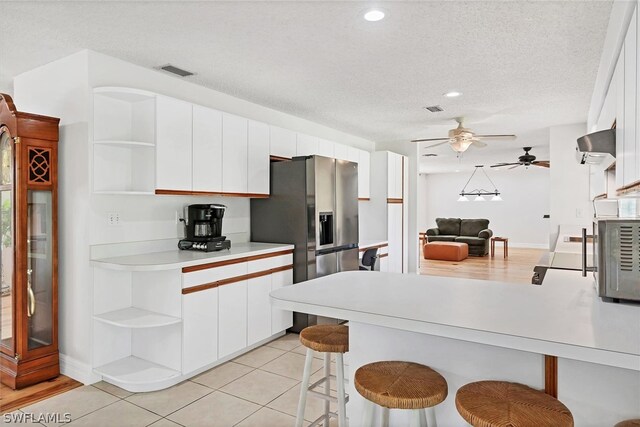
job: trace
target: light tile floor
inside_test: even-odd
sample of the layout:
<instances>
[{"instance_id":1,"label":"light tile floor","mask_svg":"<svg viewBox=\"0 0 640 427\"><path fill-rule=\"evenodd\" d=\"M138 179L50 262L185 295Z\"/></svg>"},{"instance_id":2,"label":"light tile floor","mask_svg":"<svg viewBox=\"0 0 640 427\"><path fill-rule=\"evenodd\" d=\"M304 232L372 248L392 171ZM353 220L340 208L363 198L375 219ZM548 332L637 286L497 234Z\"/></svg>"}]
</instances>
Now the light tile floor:
<instances>
[{"instance_id":1,"label":"light tile floor","mask_svg":"<svg viewBox=\"0 0 640 427\"><path fill-rule=\"evenodd\" d=\"M68 426L107 427L169 427L173 426L198 427L253 427L279 427L294 426L306 349L300 345L298 334L288 334L248 353L166 390L147 393L131 393L104 382L78 388L16 411L37 417L41 414L69 413L71 420ZM323 413L323 402L312 397L308 397L305 418L310 422ZM41 423L11 423L3 415L1 425L58 426L63 419L42 419ZM314 373L311 382L322 377L322 356L317 353L312 365ZM334 374L335 361L331 366Z\"/></svg>"}]
</instances>

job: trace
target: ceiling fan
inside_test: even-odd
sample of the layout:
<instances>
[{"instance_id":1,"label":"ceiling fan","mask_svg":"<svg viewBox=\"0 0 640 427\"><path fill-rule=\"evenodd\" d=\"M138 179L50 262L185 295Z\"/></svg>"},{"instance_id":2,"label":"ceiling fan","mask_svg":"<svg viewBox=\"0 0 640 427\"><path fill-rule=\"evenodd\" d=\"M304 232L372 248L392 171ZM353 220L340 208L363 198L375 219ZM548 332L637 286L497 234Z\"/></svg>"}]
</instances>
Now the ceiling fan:
<instances>
[{"instance_id":1,"label":"ceiling fan","mask_svg":"<svg viewBox=\"0 0 640 427\"><path fill-rule=\"evenodd\" d=\"M481 140L486 139L515 139L516 135L509 134L501 135L478 135L470 129L464 127L463 123L464 117L459 117L455 119L458 124L457 128L449 130L448 137L440 138L415 139L410 142L412 142L443 141L425 148L431 148L448 143L453 150L457 153L463 153L472 145L479 148L486 147L486 143Z\"/></svg>"},{"instance_id":2,"label":"ceiling fan","mask_svg":"<svg viewBox=\"0 0 640 427\"><path fill-rule=\"evenodd\" d=\"M512 166L508 169L513 169L517 167L522 166L528 167L532 165L537 166L548 168L550 167L550 161L536 161L536 156L530 154L529 152L533 147L523 147L525 154L518 157L518 162L512 163L499 163L490 167L494 168L499 167Z\"/></svg>"}]
</instances>

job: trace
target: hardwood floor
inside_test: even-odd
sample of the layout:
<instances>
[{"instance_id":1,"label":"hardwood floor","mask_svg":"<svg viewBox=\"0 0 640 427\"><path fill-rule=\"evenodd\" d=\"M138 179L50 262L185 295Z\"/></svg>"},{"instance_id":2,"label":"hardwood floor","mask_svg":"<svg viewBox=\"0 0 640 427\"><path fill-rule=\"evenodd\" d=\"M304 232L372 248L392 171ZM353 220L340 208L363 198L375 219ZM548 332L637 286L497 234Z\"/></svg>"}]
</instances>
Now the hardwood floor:
<instances>
[{"instance_id":1,"label":"hardwood floor","mask_svg":"<svg viewBox=\"0 0 640 427\"><path fill-rule=\"evenodd\" d=\"M534 266L546 251L541 249L515 248L509 247L509 258L504 258L501 245L497 245L495 258L489 256L479 257L471 256L465 260L457 262L449 261L425 260L421 254L420 269L420 274L439 276L455 277L508 282L515 283L530 284Z\"/></svg>"},{"instance_id":2,"label":"hardwood floor","mask_svg":"<svg viewBox=\"0 0 640 427\"><path fill-rule=\"evenodd\" d=\"M0 413L10 412L56 395L74 389L83 385L79 382L63 375L61 375L56 378L33 385L20 390L14 390L0 383Z\"/></svg>"}]
</instances>

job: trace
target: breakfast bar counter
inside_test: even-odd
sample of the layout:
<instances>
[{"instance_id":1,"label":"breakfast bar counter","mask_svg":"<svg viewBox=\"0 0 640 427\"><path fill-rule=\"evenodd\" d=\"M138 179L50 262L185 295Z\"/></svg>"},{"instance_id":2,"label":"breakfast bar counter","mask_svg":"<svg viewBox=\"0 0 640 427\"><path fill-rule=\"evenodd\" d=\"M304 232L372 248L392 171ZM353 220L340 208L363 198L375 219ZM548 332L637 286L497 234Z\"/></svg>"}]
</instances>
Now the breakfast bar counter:
<instances>
[{"instance_id":1,"label":"breakfast bar counter","mask_svg":"<svg viewBox=\"0 0 640 427\"><path fill-rule=\"evenodd\" d=\"M444 375L449 385L449 398L436 409L440 425L462 425L453 403L456 389L468 382L484 379L499 379L520 382L539 388L545 388L545 356L557 357L556 391L559 399L572 410L577 426L612 425L626 417L640 417L640 305L605 303L596 294L592 280L572 271L550 270L542 286L514 284L444 277L365 272L347 272L325 277L272 292L272 303L275 307L348 320L350 325L350 375L363 364L379 360L408 360L426 364ZM361 398L352 387L349 414L357 426ZM401 413L394 418L396 425L402 425Z\"/></svg>"}]
</instances>

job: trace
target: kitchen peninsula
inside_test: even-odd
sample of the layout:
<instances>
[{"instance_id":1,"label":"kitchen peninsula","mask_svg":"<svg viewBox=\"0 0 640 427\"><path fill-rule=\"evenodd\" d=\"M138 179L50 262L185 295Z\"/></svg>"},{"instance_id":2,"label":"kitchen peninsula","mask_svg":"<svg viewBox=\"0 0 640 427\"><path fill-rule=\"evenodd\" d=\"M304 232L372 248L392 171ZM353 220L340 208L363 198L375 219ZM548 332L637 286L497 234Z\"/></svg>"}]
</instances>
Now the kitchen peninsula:
<instances>
[{"instance_id":1,"label":"kitchen peninsula","mask_svg":"<svg viewBox=\"0 0 640 427\"><path fill-rule=\"evenodd\" d=\"M353 374L358 367L371 362L385 360L408 360L429 365L445 377L449 386L449 396L436 410L439 424L449 426L463 423L454 406L455 391L464 384L481 379L498 379L520 382L536 388L556 388L558 397L572 412L577 426L598 426L611 425L640 413L640 306L602 302L596 295L591 278L583 278L576 272L555 270L549 272L543 286L525 286L496 282L440 277L364 272L345 272L272 292L272 305L278 308L349 320L350 332L349 372L350 376L350 401L347 411L352 425L359 425L362 398L353 387ZM555 384L545 384L545 355L557 357L557 379ZM404 425L406 414L391 412L391 425Z\"/></svg>"}]
</instances>

